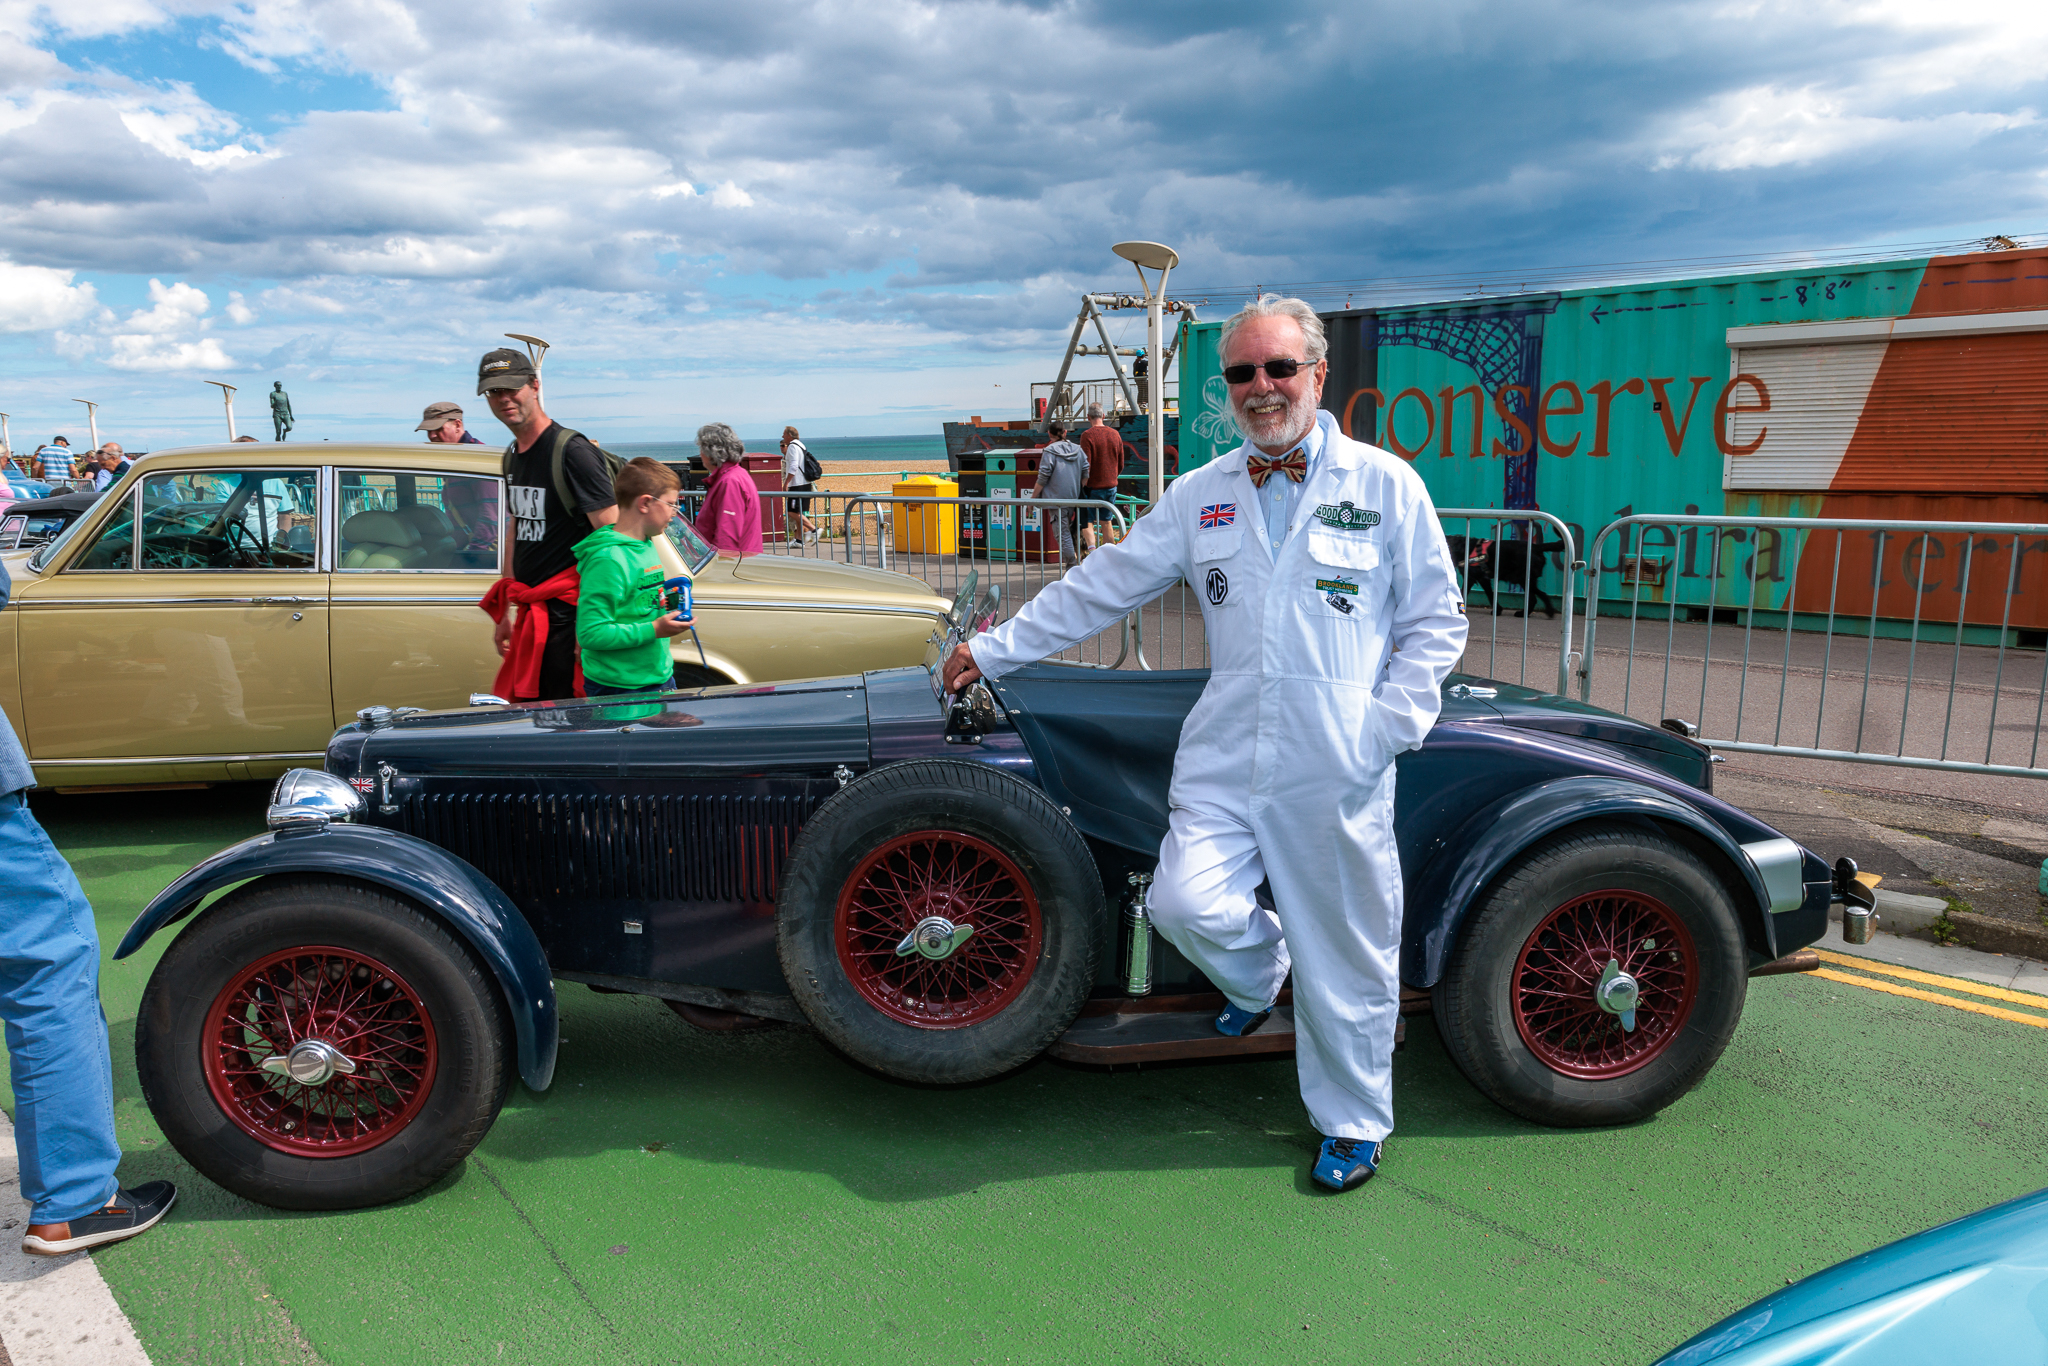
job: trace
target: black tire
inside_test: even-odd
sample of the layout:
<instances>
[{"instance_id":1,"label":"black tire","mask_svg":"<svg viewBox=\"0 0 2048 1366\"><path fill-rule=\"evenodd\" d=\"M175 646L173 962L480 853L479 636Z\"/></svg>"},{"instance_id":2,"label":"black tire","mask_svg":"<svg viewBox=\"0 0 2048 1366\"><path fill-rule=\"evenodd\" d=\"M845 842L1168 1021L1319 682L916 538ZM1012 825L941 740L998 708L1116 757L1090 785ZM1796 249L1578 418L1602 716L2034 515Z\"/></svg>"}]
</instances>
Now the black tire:
<instances>
[{"instance_id":1,"label":"black tire","mask_svg":"<svg viewBox=\"0 0 2048 1366\"><path fill-rule=\"evenodd\" d=\"M1452 1059L1483 1094L1518 1115L1549 1126L1574 1127L1620 1124L1648 1117L1685 1094L1707 1073L1732 1037L1746 997L1747 953L1735 904L1722 879L1697 855L1666 836L1631 827L1586 826L1559 833L1531 848L1502 871L1468 919L1434 995L1435 1018ZM1645 984L1636 1032L1623 1031L1619 1016L1598 1011L1593 986L1604 957Z\"/></svg>"},{"instance_id":2,"label":"black tire","mask_svg":"<svg viewBox=\"0 0 2048 1366\"><path fill-rule=\"evenodd\" d=\"M1040 789L978 762L943 759L906 762L874 770L836 794L806 823L786 865L777 913L779 960L797 1003L820 1033L854 1060L892 1077L922 1083L968 1083L1011 1071L1044 1051L1071 1023L1092 988L1108 915L1100 877L1087 845L1071 822ZM897 959L885 941L929 916L978 899L984 907L955 923L984 922L954 953L934 962L914 953ZM862 963L860 981L845 965Z\"/></svg>"},{"instance_id":3,"label":"black tire","mask_svg":"<svg viewBox=\"0 0 2048 1366\"><path fill-rule=\"evenodd\" d=\"M509 1025L496 983L455 934L434 917L383 890L338 878L282 877L257 881L216 902L179 935L151 975L136 1026L137 1063L144 1098L172 1144L193 1166L223 1187L250 1200L285 1209L347 1209L389 1203L427 1187L463 1160L491 1128L510 1082ZM281 1039L292 1042L329 1033L343 1039L379 1039L383 1068L365 1060L357 1074L310 1088L280 1078L266 1081L254 1064ZM326 1019L310 1029L264 1021L268 1004L287 1000L280 1017ZM361 995L321 998L321 972L330 984L353 983ZM330 1121L321 1108L351 1101L348 1118Z\"/></svg>"},{"instance_id":4,"label":"black tire","mask_svg":"<svg viewBox=\"0 0 2048 1366\"><path fill-rule=\"evenodd\" d=\"M734 681L715 670L696 665L679 664L675 664L674 675L677 690L728 685Z\"/></svg>"}]
</instances>

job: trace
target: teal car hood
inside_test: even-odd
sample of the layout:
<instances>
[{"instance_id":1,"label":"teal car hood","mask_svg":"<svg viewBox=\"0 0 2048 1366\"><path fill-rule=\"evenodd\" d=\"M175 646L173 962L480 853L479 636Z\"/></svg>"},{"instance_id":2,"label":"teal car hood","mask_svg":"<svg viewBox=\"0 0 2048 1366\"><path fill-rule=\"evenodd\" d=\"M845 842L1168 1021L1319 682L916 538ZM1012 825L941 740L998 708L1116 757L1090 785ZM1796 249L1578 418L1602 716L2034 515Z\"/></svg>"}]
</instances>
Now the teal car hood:
<instances>
[{"instance_id":1,"label":"teal car hood","mask_svg":"<svg viewBox=\"0 0 2048 1366\"><path fill-rule=\"evenodd\" d=\"M1658 1360L1655 1366L1881 1366L1935 1362L2037 1362L2048 1360L2048 1189L1973 1214L1847 1260L1736 1312Z\"/></svg>"}]
</instances>

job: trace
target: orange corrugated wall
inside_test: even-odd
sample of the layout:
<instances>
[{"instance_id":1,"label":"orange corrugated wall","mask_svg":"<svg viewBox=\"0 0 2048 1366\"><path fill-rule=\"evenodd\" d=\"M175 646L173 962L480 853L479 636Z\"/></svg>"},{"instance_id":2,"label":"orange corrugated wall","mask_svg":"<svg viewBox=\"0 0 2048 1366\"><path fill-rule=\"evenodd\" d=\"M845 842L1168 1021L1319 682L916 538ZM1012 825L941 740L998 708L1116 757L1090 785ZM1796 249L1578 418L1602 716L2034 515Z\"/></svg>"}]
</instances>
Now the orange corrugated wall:
<instances>
[{"instance_id":1,"label":"orange corrugated wall","mask_svg":"<svg viewBox=\"0 0 2048 1366\"><path fill-rule=\"evenodd\" d=\"M2048 333L1892 340L1825 502L1824 517L1945 522L2048 523ZM1881 568L1875 532L1845 533L1837 580L1831 534L1817 533L1799 568L1794 604L1802 612L1826 612L1833 580L1836 612L1911 619L1917 603L1922 621L1966 621L2031 629L2048 628L2048 539L2020 538L2016 566L2012 538L1975 537L1967 604L1960 595L1965 535L1935 535L1924 548L1913 538L1886 537ZM2048 309L2048 249L1933 258L1926 268L1909 317Z\"/></svg>"}]
</instances>

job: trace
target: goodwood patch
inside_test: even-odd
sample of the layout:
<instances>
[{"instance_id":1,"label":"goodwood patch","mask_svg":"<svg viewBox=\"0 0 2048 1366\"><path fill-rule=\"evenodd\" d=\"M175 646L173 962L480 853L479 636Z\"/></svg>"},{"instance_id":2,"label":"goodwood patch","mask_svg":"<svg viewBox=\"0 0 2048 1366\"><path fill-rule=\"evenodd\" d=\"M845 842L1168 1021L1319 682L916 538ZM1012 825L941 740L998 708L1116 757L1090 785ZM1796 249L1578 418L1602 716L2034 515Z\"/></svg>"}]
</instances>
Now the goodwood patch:
<instances>
[{"instance_id":1,"label":"goodwood patch","mask_svg":"<svg viewBox=\"0 0 2048 1366\"><path fill-rule=\"evenodd\" d=\"M1314 515L1326 525L1339 530L1363 530L1379 525L1381 521L1381 514L1375 510L1356 508L1349 500L1338 504L1324 504L1317 507Z\"/></svg>"},{"instance_id":2,"label":"goodwood patch","mask_svg":"<svg viewBox=\"0 0 2048 1366\"><path fill-rule=\"evenodd\" d=\"M1352 581L1340 578L1333 579L1316 579L1315 586L1318 592L1356 595L1359 591L1358 585Z\"/></svg>"}]
</instances>

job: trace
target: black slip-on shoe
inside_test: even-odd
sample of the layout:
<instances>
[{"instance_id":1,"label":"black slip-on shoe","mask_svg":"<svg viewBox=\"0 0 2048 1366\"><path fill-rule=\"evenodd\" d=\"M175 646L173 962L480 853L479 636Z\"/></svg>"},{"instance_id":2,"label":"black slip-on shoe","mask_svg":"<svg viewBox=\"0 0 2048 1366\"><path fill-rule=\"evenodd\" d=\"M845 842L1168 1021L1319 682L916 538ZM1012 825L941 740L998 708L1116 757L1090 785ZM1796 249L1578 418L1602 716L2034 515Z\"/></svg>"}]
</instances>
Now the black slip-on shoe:
<instances>
[{"instance_id":1,"label":"black slip-on shoe","mask_svg":"<svg viewBox=\"0 0 2048 1366\"><path fill-rule=\"evenodd\" d=\"M176 1191L171 1182L158 1180L146 1183L132 1190L120 1189L112 1202L95 1212L69 1221L70 1237L59 1240L45 1239L34 1234L24 1235L22 1250L30 1255L57 1256L85 1250L130 1238L152 1227L166 1215L176 1200Z\"/></svg>"}]
</instances>

